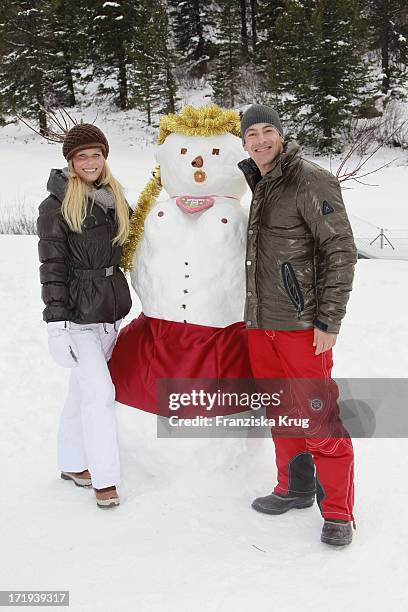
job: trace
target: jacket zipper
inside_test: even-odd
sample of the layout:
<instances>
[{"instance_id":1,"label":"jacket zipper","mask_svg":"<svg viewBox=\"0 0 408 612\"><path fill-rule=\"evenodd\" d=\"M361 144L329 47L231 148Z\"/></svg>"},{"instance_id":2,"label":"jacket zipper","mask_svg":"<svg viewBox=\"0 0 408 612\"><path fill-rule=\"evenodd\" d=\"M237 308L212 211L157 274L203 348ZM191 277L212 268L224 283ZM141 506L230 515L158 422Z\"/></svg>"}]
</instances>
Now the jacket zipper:
<instances>
[{"instance_id":1,"label":"jacket zipper","mask_svg":"<svg viewBox=\"0 0 408 612\"><path fill-rule=\"evenodd\" d=\"M258 266L256 265L254 273L254 283L256 292L257 300L257 309L256 313L257 321L257 325L259 325L260 314L260 310L258 284ZM256 240L256 255L255 260L257 264L259 259L259 239L260 227L258 227L258 232ZM262 218L263 211L265 204L265 198L263 198L262 206L259 212L259 218ZM256 197L255 193L259 183L258 181L253 192L253 198L257 198Z\"/></svg>"},{"instance_id":2,"label":"jacket zipper","mask_svg":"<svg viewBox=\"0 0 408 612\"><path fill-rule=\"evenodd\" d=\"M114 285L113 276L112 276L110 280L113 294L114 301L113 314L113 323L115 326L116 320L116 311L117 307L116 300L116 294ZM111 252L110 257L109 264L111 264L113 257L113 247L111 237L111 226L109 217L109 213L107 213L106 217L108 224L108 234Z\"/></svg>"},{"instance_id":3,"label":"jacket zipper","mask_svg":"<svg viewBox=\"0 0 408 612\"><path fill-rule=\"evenodd\" d=\"M281 269L282 277L285 289L292 303L296 307L298 319L300 319L300 316L304 308L304 298L300 286L293 268L290 262L283 262Z\"/></svg>"}]
</instances>

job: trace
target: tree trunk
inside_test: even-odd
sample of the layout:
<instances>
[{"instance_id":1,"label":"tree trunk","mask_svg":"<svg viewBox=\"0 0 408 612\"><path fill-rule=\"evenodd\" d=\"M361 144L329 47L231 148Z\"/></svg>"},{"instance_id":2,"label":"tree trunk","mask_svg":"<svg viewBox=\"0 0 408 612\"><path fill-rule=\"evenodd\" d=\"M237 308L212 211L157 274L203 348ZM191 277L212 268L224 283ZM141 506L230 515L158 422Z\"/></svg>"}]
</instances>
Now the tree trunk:
<instances>
[{"instance_id":1,"label":"tree trunk","mask_svg":"<svg viewBox=\"0 0 408 612\"><path fill-rule=\"evenodd\" d=\"M251 18L252 40L252 51L254 56L256 55L257 37L257 13L256 0L250 0L251 12Z\"/></svg>"},{"instance_id":2,"label":"tree trunk","mask_svg":"<svg viewBox=\"0 0 408 612\"><path fill-rule=\"evenodd\" d=\"M118 48L118 63L119 71L118 75L119 97L119 106L121 110L126 110L128 107L128 97L127 74L125 58L125 54L122 44Z\"/></svg>"},{"instance_id":3,"label":"tree trunk","mask_svg":"<svg viewBox=\"0 0 408 612\"><path fill-rule=\"evenodd\" d=\"M390 69L389 56L390 34L389 30L390 26L390 16L386 13L382 22L381 39L381 53L382 71L383 75L382 80L382 93L387 94L390 88Z\"/></svg>"},{"instance_id":4,"label":"tree trunk","mask_svg":"<svg viewBox=\"0 0 408 612\"><path fill-rule=\"evenodd\" d=\"M71 107L76 105L76 100L73 80L71 67L67 62L65 66L65 78L68 90L67 106Z\"/></svg>"},{"instance_id":5,"label":"tree trunk","mask_svg":"<svg viewBox=\"0 0 408 612\"><path fill-rule=\"evenodd\" d=\"M241 55L244 60L248 59L249 55L248 39L247 20L247 13L246 0L240 0L241 29Z\"/></svg>"},{"instance_id":6,"label":"tree trunk","mask_svg":"<svg viewBox=\"0 0 408 612\"><path fill-rule=\"evenodd\" d=\"M38 108L37 115L39 126L39 130L42 135L46 135L48 130L46 113L44 107L44 98L41 81L37 81L35 90L36 92L36 99L38 104Z\"/></svg>"},{"instance_id":7,"label":"tree trunk","mask_svg":"<svg viewBox=\"0 0 408 612\"><path fill-rule=\"evenodd\" d=\"M166 67L166 86L168 101L168 112L174 113L175 111L174 80L171 71L170 66L167 60Z\"/></svg>"},{"instance_id":8,"label":"tree trunk","mask_svg":"<svg viewBox=\"0 0 408 612\"><path fill-rule=\"evenodd\" d=\"M148 126L152 125L151 124L151 106L150 99L147 99L146 103L147 117Z\"/></svg>"},{"instance_id":9,"label":"tree trunk","mask_svg":"<svg viewBox=\"0 0 408 612\"><path fill-rule=\"evenodd\" d=\"M194 12L195 26L196 34L198 38L198 43L194 55L194 59L197 61L203 56L204 52L204 45L203 28L200 16L200 0L195 0L194 5Z\"/></svg>"},{"instance_id":10,"label":"tree trunk","mask_svg":"<svg viewBox=\"0 0 408 612\"><path fill-rule=\"evenodd\" d=\"M323 148L325 149L329 149L332 147L333 141L333 131L328 118L324 118L323 121L323 134L324 138L323 142L324 146Z\"/></svg>"},{"instance_id":11,"label":"tree trunk","mask_svg":"<svg viewBox=\"0 0 408 612\"><path fill-rule=\"evenodd\" d=\"M232 38L230 33L229 36L229 64L228 68L229 76L229 84L230 104L230 108L234 108L235 104L234 95L235 91L234 90L234 64L233 59L232 42Z\"/></svg>"}]
</instances>

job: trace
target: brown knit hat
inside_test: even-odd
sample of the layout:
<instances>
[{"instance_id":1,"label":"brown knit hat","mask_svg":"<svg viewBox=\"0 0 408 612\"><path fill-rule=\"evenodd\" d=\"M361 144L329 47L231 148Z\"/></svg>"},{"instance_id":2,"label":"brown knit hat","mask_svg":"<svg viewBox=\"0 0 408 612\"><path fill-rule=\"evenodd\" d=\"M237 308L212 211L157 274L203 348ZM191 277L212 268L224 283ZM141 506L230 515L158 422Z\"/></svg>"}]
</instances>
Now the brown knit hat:
<instances>
[{"instance_id":1,"label":"brown knit hat","mask_svg":"<svg viewBox=\"0 0 408 612\"><path fill-rule=\"evenodd\" d=\"M68 161L78 151L82 149L96 147L101 149L105 159L108 157L109 149L108 141L102 131L96 126L92 124L83 123L74 126L65 135L63 143L63 155Z\"/></svg>"}]
</instances>

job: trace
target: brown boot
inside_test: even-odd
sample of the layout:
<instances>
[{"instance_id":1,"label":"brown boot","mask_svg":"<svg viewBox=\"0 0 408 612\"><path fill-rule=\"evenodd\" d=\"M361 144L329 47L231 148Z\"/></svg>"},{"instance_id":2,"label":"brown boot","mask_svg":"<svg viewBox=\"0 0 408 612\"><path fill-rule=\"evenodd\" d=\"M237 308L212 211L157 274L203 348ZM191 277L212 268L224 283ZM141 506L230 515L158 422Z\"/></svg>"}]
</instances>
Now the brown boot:
<instances>
[{"instance_id":1,"label":"brown boot","mask_svg":"<svg viewBox=\"0 0 408 612\"><path fill-rule=\"evenodd\" d=\"M111 486L106 488L98 489L94 489L97 503L97 507L104 509L111 508L120 505L120 500L116 490L116 486Z\"/></svg>"},{"instance_id":2,"label":"brown boot","mask_svg":"<svg viewBox=\"0 0 408 612\"><path fill-rule=\"evenodd\" d=\"M90 487L92 485L90 472L87 470L80 472L61 472L61 479L66 480L70 480L74 482L76 486L83 487Z\"/></svg>"}]
</instances>

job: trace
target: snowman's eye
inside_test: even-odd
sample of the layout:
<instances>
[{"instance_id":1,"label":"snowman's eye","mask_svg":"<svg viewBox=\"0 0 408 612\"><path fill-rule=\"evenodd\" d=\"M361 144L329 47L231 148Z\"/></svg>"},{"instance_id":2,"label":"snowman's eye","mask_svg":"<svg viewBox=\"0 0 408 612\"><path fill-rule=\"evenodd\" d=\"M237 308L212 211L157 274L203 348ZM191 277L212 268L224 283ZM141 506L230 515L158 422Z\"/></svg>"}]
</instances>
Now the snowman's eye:
<instances>
[{"instance_id":1,"label":"snowman's eye","mask_svg":"<svg viewBox=\"0 0 408 612\"><path fill-rule=\"evenodd\" d=\"M212 153L214 155L219 155L220 149L216 148L213 148Z\"/></svg>"},{"instance_id":2,"label":"snowman's eye","mask_svg":"<svg viewBox=\"0 0 408 612\"><path fill-rule=\"evenodd\" d=\"M187 152L187 148L181 148L180 154L181 153L183 155L185 155Z\"/></svg>"}]
</instances>

